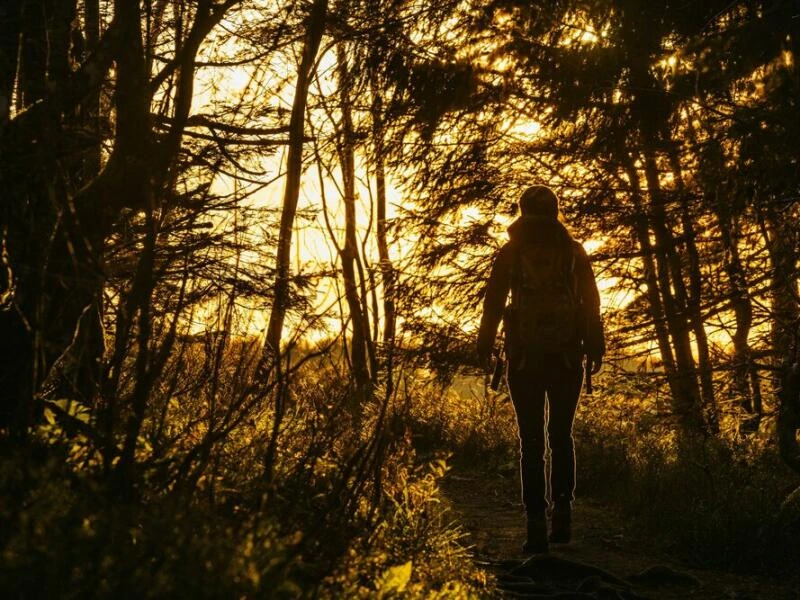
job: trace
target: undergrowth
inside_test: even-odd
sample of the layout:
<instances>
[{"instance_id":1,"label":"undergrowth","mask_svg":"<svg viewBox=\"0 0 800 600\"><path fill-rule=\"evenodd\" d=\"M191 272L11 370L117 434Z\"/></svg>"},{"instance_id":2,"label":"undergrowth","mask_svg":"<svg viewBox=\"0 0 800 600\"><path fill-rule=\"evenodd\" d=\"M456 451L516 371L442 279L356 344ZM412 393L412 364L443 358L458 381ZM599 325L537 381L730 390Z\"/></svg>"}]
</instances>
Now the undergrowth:
<instances>
[{"instance_id":1,"label":"undergrowth","mask_svg":"<svg viewBox=\"0 0 800 600\"><path fill-rule=\"evenodd\" d=\"M389 598L394 596L464 598L487 595L487 576L471 564L463 535L440 502L439 482L448 468L441 454L417 455L405 430L391 425L398 422L398 407L416 400L397 395L381 400L380 387L356 428L345 410L352 392L347 380L320 362L295 375L277 442L270 439L274 415L270 402L244 402L252 373L229 362L204 384L203 370L187 351L188 361L175 366L185 379L181 386L163 386L169 396L153 396L137 454L137 481L132 498L116 494L112 474L89 438L65 430L58 419L45 418L26 447L5 447L0 455L0 586L6 598L57 597L110 597L133 598L190 597L270 598L339 597ZM67 408L91 429L95 423L88 407ZM275 442L274 463L267 473L264 462L268 444Z\"/></svg>"},{"instance_id":2,"label":"undergrowth","mask_svg":"<svg viewBox=\"0 0 800 600\"><path fill-rule=\"evenodd\" d=\"M284 416L274 437L275 409L269 395L253 396L252 365L219 351L211 366L208 352L189 349L164 374L179 385L156 386L137 450L135 494L123 497L114 491L114 464L103 460L95 407L61 404L59 411L73 415L68 422L47 411L28 444L0 448L0 585L6 597L356 597L483 597L492 593L485 573L473 566L464 536L447 511L438 487L451 462L455 468L516 473L517 443L513 410L506 394L489 392L476 378L462 377L446 388L420 371L398 372L391 394L381 384L357 420L350 412L353 389L329 362L313 361L296 374L284 402ZM682 439L663 410L665 401L653 388L605 376L592 397L583 397L575 427L578 462L578 497L593 497L616 509L633 535L699 566L788 573L799 559L800 511L781 505L798 482L779 461L768 422L757 434L742 436L729 429L714 437ZM246 358L246 349L231 347L230 352Z\"/></svg>"},{"instance_id":3,"label":"undergrowth","mask_svg":"<svg viewBox=\"0 0 800 600\"><path fill-rule=\"evenodd\" d=\"M668 399L650 382L605 373L598 379L594 395L582 397L574 428L577 459L577 497L595 498L618 512L632 536L693 565L749 572L793 572L800 557L800 510L784 505L786 498L800 483L779 459L772 426L767 420L757 433L746 435L736 433L733 410L726 416L722 433L714 436L694 436L688 441L677 435L675 423L667 413ZM465 378L449 390L440 404L415 407L412 420L418 448L448 448L455 466L482 471L511 473L517 470L518 444L513 410L506 393L495 394Z\"/></svg>"},{"instance_id":4,"label":"undergrowth","mask_svg":"<svg viewBox=\"0 0 800 600\"><path fill-rule=\"evenodd\" d=\"M654 389L633 389L628 385L613 384L607 377L604 393L582 400L575 428L579 494L597 498L619 510L634 535L699 566L733 569L742 572L793 572L800 554L796 540L800 534L800 512L783 506L787 497L800 482L780 460L775 442L774 423L764 422L758 432L746 435L737 432L734 421L738 417L733 411L724 418L722 432L716 435L679 435L673 421L656 399Z\"/></svg>"}]
</instances>

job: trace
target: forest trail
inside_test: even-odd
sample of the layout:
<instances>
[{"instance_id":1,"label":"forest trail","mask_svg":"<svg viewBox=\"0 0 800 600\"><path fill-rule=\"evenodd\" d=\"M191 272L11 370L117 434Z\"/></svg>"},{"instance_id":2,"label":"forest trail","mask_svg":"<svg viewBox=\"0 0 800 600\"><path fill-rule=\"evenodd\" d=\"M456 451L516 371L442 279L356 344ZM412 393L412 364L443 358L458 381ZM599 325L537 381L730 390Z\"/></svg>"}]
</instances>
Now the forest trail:
<instances>
[{"instance_id":1,"label":"forest trail","mask_svg":"<svg viewBox=\"0 0 800 600\"><path fill-rule=\"evenodd\" d=\"M661 552L654 546L633 539L626 529L626 523L607 508L589 499L579 498L574 505L573 543L566 545L551 545L550 553L523 564L526 558L520 550L526 532L516 473L490 475L455 469L448 473L442 484L444 494L466 534L476 562L497 577L497 596L510 598L609 599L643 599L662 600L679 598L745 600L800 600L798 581L790 582L763 577L689 568Z\"/></svg>"}]
</instances>

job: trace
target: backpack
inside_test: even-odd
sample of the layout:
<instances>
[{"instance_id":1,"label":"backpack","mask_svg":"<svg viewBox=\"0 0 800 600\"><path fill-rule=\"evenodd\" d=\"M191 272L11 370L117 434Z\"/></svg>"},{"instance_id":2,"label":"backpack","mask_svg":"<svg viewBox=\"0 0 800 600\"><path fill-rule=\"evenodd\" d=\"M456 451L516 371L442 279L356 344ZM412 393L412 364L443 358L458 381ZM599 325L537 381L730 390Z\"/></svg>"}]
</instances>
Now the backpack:
<instances>
[{"instance_id":1,"label":"backpack","mask_svg":"<svg viewBox=\"0 0 800 600\"><path fill-rule=\"evenodd\" d=\"M509 308L507 329L512 345L536 352L550 353L565 352L577 347L580 342L580 302L575 271L575 251L572 245L558 244L524 243L514 249L511 277L511 303Z\"/></svg>"}]
</instances>

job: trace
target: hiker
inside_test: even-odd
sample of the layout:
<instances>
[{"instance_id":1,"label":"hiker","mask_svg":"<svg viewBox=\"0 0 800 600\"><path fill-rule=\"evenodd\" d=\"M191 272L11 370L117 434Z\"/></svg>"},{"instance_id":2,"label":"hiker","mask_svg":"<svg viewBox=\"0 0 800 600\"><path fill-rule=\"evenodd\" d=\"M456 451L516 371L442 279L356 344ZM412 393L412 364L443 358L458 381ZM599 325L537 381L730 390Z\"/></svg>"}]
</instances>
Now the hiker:
<instances>
[{"instance_id":1,"label":"hiker","mask_svg":"<svg viewBox=\"0 0 800 600\"><path fill-rule=\"evenodd\" d=\"M504 321L506 357L506 378L518 425L522 498L527 518L527 540L522 548L525 553L547 552L548 543L568 543L571 537L571 512L575 486L575 460L572 427L584 375L599 372L605 348L597 288L587 253L559 220L558 197L549 187L536 185L525 190L518 203L521 215L508 229L510 240L500 250L494 261L485 295L477 345L478 357L483 367L488 370L499 322ZM547 430L551 456L550 485L552 504L550 537L547 530L547 485L544 460L545 442L545 396L549 406Z\"/></svg>"}]
</instances>

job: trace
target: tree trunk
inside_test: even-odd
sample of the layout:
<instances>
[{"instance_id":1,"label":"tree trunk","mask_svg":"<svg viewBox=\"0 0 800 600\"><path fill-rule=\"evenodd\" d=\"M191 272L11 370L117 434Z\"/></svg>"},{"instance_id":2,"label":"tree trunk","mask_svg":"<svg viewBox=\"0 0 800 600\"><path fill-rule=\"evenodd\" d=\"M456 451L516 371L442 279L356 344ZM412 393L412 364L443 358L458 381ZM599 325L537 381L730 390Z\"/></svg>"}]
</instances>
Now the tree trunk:
<instances>
[{"instance_id":1,"label":"tree trunk","mask_svg":"<svg viewBox=\"0 0 800 600\"><path fill-rule=\"evenodd\" d=\"M661 356L670 390L672 410L686 427L697 427L699 418L699 394L696 386L691 386L694 368L687 375L686 368L687 353L691 357L687 325L677 312L670 285L670 275L666 255L663 248L664 224L660 223L661 233L655 235L656 247L652 245L650 237L650 226L657 230L659 222L653 215L652 201L649 218L643 200L639 174L627 150L622 150L621 155L631 186L631 195L636 213L633 221L634 231L642 252L648 300Z\"/></svg>"},{"instance_id":2,"label":"tree trunk","mask_svg":"<svg viewBox=\"0 0 800 600\"><path fill-rule=\"evenodd\" d=\"M20 39L20 55L18 75L16 104L19 109L29 106L38 100L43 98L46 92L47 82L48 41L46 0L28 0L22 4L22 35Z\"/></svg>"},{"instance_id":3,"label":"tree trunk","mask_svg":"<svg viewBox=\"0 0 800 600\"><path fill-rule=\"evenodd\" d=\"M368 335L369 330L358 289L358 282L356 278L356 267L358 256L358 241L356 230L355 152L354 141L355 134L352 119L352 100L350 96L351 79L347 64L344 48L341 44L337 49L337 69L341 117L339 148L340 162L343 179L343 200L345 211L345 235L340 254L346 301L349 309L352 334L350 346L351 356L351 367L356 386L355 402L359 405L352 407L352 414L358 419L364 402L368 399L371 381L367 358Z\"/></svg>"},{"instance_id":4,"label":"tree trunk","mask_svg":"<svg viewBox=\"0 0 800 600\"><path fill-rule=\"evenodd\" d=\"M778 210L772 205L760 206L756 203L758 213L771 262L771 343L776 365L790 357L793 361L798 342L798 326L800 326L800 311L798 290L797 255L793 243L793 227L796 222L790 215Z\"/></svg>"},{"instance_id":5,"label":"tree trunk","mask_svg":"<svg viewBox=\"0 0 800 600\"><path fill-rule=\"evenodd\" d=\"M695 429L702 424L700 409L700 394L696 374L697 370L691 348L690 329L687 319L686 294L681 265L674 238L670 230L664 199L658 179L658 172L651 140L644 151L644 169L648 188L650 215L650 221L656 242L656 265L661 296L664 304L666 318L674 352L677 379L680 392L674 399L674 411L685 427Z\"/></svg>"},{"instance_id":6,"label":"tree trunk","mask_svg":"<svg viewBox=\"0 0 800 600\"><path fill-rule=\"evenodd\" d=\"M101 143L100 94L99 89L90 94L82 108L83 118L87 125L88 131L97 138L97 144L88 151L85 160L85 166L83 180L84 185L97 176L101 169ZM90 55L97 50L100 37L100 11L99 0L84 0L84 12L86 47L86 54Z\"/></svg>"},{"instance_id":7,"label":"tree trunk","mask_svg":"<svg viewBox=\"0 0 800 600\"><path fill-rule=\"evenodd\" d=\"M734 353L732 361L734 383L741 397L741 403L746 412L755 416L748 427L757 429L763 412L761 384L749 342L749 337L752 326L753 311L746 272L740 256L739 245L741 238L741 228L734 210L735 189L726 183L725 176L726 171L724 151L710 130L705 132L710 140L701 145L698 140L698 133L693 124L694 116L686 119L688 135L693 148L701 149L699 180L703 196L703 205L709 208L717 222L724 254L722 264L728 280L730 299L734 313L735 327L732 338Z\"/></svg>"},{"instance_id":8,"label":"tree trunk","mask_svg":"<svg viewBox=\"0 0 800 600\"><path fill-rule=\"evenodd\" d=\"M37 391L72 340L78 321L91 301L92 277L79 269L83 250L77 246L69 221L69 195L73 186L75 161L54 151L63 135L63 116L44 101L50 90L65 90L69 76L69 46L76 5L75 0L56 3L49 0L32 0L10 15L12 21L5 25L7 33L17 32L19 51L16 78L16 107L34 115L19 128L13 121L0 131L4 166L0 184L7 195L3 210L3 260L9 283L3 294L5 308L0 315L0 337L2 341L0 375L4 396L0 426L23 439L37 412L35 397ZM14 75L9 72L3 75L14 82Z\"/></svg>"},{"instance_id":9,"label":"tree trunk","mask_svg":"<svg viewBox=\"0 0 800 600\"><path fill-rule=\"evenodd\" d=\"M386 218L387 206L383 132L382 101L379 90L375 89L373 93L372 116L373 153L376 184L377 222L376 237L382 278L383 298L384 326L382 340L385 346L394 344L396 315L395 302L395 275L393 266L389 253Z\"/></svg>"},{"instance_id":10,"label":"tree trunk","mask_svg":"<svg viewBox=\"0 0 800 600\"><path fill-rule=\"evenodd\" d=\"M360 289L361 310L363 317L363 326L365 333L365 340L371 380L376 381L378 370L373 323L370 318L369 297L369 291L367 285L367 278L365 275L365 263L367 254L365 248L366 243L363 239L361 244L356 246L355 259L355 267L358 278ZM355 214L355 196L354 198L354 216ZM375 317L377 320L377 311L374 311ZM355 235L355 223L354 225L354 237Z\"/></svg>"},{"instance_id":11,"label":"tree trunk","mask_svg":"<svg viewBox=\"0 0 800 600\"><path fill-rule=\"evenodd\" d=\"M289 285L292 235L300 189L305 123L305 112L309 87L312 76L312 71L320 45L326 22L328 4L327 0L315 0L308 15L301 58L290 120L286 177L276 259L276 279L274 287L273 302L267 330L265 350L275 356L279 355L283 326L289 300Z\"/></svg>"},{"instance_id":12,"label":"tree trunk","mask_svg":"<svg viewBox=\"0 0 800 600\"><path fill-rule=\"evenodd\" d=\"M715 397L713 379L713 366L710 353L708 339L702 314L702 295L703 291L700 258L696 240L696 233L688 200L688 193L685 186L683 171L677 149L671 146L669 153L669 158L675 181L680 208L681 222L688 257L689 287L686 301L689 317L697 346L701 397L704 409L705 419L712 432L719 432L719 417Z\"/></svg>"},{"instance_id":13,"label":"tree trunk","mask_svg":"<svg viewBox=\"0 0 800 600\"><path fill-rule=\"evenodd\" d=\"M731 200L718 197L707 203L712 206L719 225L722 244L725 252L724 267L730 286L731 299L735 320L735 329L732 338L734 349L733 366L735 384L742 398L742 405L746 412L754 415L756 428L763 412L761 385L749 342L749 337L752 325L753 311L745 270L740 257L739 247L740 231L737 219L732 215L729 206Z\"/></svg>"},{"instance_id":14,"label":"tree trunk","mask_svg":"<svg viewBox=\"0 0 800 600\"><path fill-rule=\"evenodd\" d=\"M697 430L703 426L702 406L696 366L692 351L686 289L681 258L677 250L659 177L657 154L667 136L669 105L663 96L660 84L655 80L650 68L649 59L656 50L650 38L642 37L644 31L634 28L635 22L630 22L630 31L641 51L632 57L630 76L630 84L636 92L631 106L632 126L636 128L642 157L649 201L649 222L655 237L655 259L659 289L674 353L678 393L673 395L673 408L685 431Z\"/></svg>"},{"instance_id":15,"label":"tree trunk","mask_svg":"<svg viewBox=\"0 0 800 600\"><path fill-rule=\"evenodd\" d=\"M622 150L621 154L631 187L631 198L634 204L633 229L641 250L643 263L645 281L650 314L653 321L660 353L670 391L673 398L678 398L682 392L679 384L679 380L674 357L671 345L664 306L661 298L656 266L654 257L655 251L651 242L647 216L643 204L639 176L633 163L626 150Z\"/></svg>"}]
</instances>

